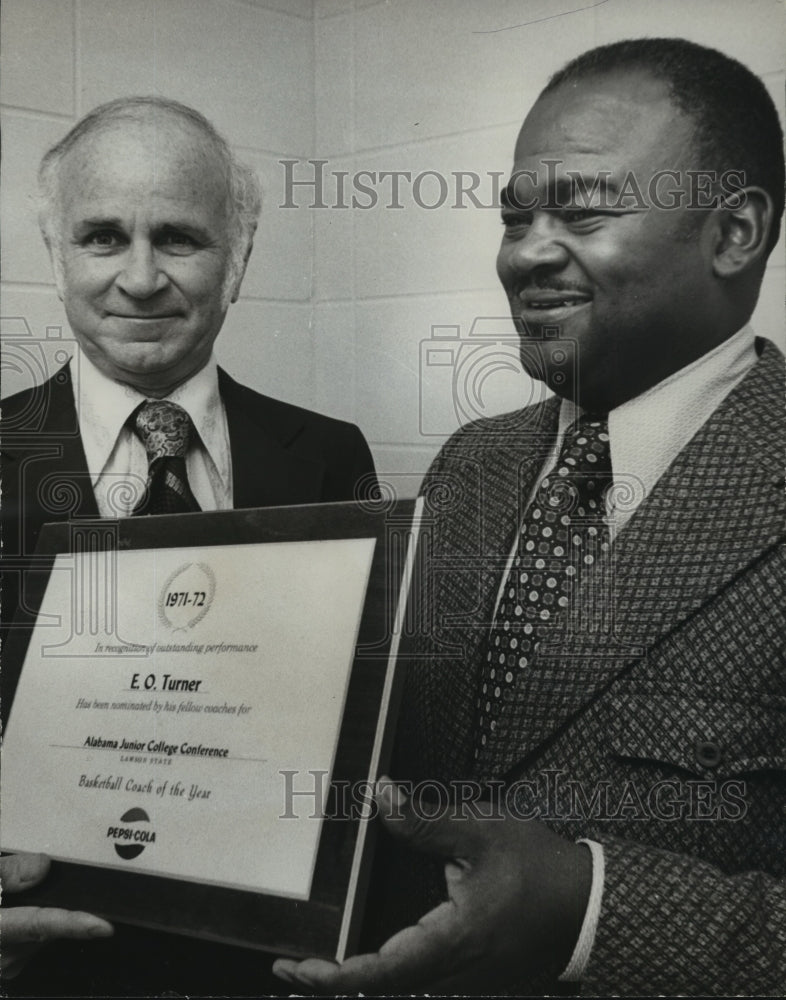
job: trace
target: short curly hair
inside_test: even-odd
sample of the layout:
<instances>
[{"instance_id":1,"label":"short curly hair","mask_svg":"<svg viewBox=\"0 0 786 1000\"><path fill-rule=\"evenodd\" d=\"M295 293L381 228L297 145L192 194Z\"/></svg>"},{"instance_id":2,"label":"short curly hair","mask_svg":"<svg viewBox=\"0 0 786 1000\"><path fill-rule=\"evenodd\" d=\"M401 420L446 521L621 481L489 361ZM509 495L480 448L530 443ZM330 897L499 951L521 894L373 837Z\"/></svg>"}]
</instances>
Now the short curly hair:
<instances>
[{"instance_id":1,"label":"short curly hair","mask_svg":"<svg viewBox=\"0 0 786 1000\"><path fill-rule=\"evenodd\" d=\"M704 167L715 170L721 175L727 171L743 171L748 185L761 187L771 196L775 209L775 220L768 242L768 253L777 244L784 205L784 163L783 134L775 105L763 82L740 62L716 50L683 39L666 37L629 39L598 47L581 54L552 76L541 94L546 94L565 84L616 71L644 71L668 84L670 98L674 106L694 121L696 148Z\"/></svg>"}]
</instances>

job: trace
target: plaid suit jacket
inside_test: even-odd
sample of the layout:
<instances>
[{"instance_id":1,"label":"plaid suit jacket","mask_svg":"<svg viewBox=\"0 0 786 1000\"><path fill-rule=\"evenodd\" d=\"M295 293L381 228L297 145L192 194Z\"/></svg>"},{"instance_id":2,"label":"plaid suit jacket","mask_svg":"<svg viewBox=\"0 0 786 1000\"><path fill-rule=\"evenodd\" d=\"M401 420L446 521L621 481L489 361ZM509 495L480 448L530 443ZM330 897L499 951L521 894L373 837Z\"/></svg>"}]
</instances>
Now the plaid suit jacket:
<instances>
[{"instance_id":1,"label":"plaid suit jacket","mask_svg":"<svg viewBox=\"0 0 786 1000\"><path fill-rule=\"evenodd\" d=\"M522 676L479 765L471 763L478 678L499 582L532 486L555 439L559 401L464 426L443 448L424 482L426 514L419 583L394 772L400 778L450 780L470 776L506 780L510 805L524 815L537 814L566 837L588 836L604 844L606 872L601 918L581 991L586 995L780 993L786 985L786 680L784 585L786 578L786 419L783 358L773 345L764 343L759 361L682 451L615 541L606 575L607 627L574 635L557 632ZM433 905L443 883L441 867L407 856L385 858L380 893L389 922L402 925ZM541 992L543 983L516 983L514 992Z\"/></svg>"}]
</instances>

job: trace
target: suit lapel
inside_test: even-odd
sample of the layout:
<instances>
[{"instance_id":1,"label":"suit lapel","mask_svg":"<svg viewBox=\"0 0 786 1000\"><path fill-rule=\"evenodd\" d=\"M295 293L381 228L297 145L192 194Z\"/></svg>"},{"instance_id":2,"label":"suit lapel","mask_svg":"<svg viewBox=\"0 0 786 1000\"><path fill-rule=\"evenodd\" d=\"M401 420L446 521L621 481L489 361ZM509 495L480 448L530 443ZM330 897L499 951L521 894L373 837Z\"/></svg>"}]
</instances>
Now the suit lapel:
<instances>
[{"instance_id":1,"label":"suit lapel","mask_svg":"<svg viewBox=\"0 0 786 1000\"><path fill-rule=\"evenodd\" d=\"M238 508L291 505L319 501L325 472L324 463L297 455L289 448L304 428L304 422L296 408L273 412L274 403L240 385L219 368L219 387L226 411L232 459L233 489L233 507Z\"/></svg>"},{"instance_id":2,"label":"suit lapel","mask_svg":"<svg viewBox=\"0 0 786 1000\"><path fill-rule=\"evenodd\" d=\"M24 524L19 520L28 543L19 550L27 549L43 523L70 518L99 517L82 444L69 364L45 383L29 392L20 411L5 416L3 440L5 503L24 512ZM276 506L319 501L324 474L324 463L294 454L290 448L305 426L297 408L273 409L274 403L240 386L219 368L219 386L226 409L232 457L234 507Z\"/></svg>"},{"instance_id":3,"label":"suit lapel","mask_svg":"<svg viewBox=\"0 0 786 1000\"><path fill-rule=\"evenodd\" d=\"M612 631L585 631L575 636L562 636L538 656L529 671L522 673L520 688L483 760L483 773L502 775L518 762L523 764L591 702L624 670L635 669L648 652L684 623L782 537L786 529L783 470L786 465L786 439L783 400L783 360L774 348L766 347L757 365L681 452L613 544L607 579Z\"/></svg>"},{"instance_id":4,"label":"suit lapel","mask_svg":"<svg viewBox=\"0 0 786 1000\"><path fill-rule=\"evenodd\" d=\"M472 755L480 670L500 582L533 481L553 445L560 403L552 399L539 407L466 429L445 447L437 464L425 479L423 490L426 500L426 535L433 537L426 573L433 586L433 607L442 613L438 620L422 622L423 644L410 675L407 703L417 706L418 730L412 739L422 745L429 777L467 773ZM430 511L438 512L432 525L427 524Z\"/></svg>"},{"instance_id":5,"label":"suit lapel","mask_svg":"<svg viewBox=\"0 0 786 1000\"><path fill-rule=\"evenodd\" d=\"M3 476L10 501L18 490L19 522L27 551L35 540L43 523L71 518L86 518L99 517L80 434L69 364L25 397L25 406L4 422L3 452L7 465Z\"/></svg>"}]
</instances>

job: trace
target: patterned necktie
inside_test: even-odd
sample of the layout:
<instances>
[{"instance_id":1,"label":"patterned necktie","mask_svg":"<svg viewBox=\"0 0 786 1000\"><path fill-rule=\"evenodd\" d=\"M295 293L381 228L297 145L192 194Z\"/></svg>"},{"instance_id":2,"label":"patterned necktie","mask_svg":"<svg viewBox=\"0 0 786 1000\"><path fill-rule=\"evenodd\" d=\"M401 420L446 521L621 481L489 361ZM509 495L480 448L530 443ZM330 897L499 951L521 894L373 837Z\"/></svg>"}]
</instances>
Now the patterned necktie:
<instances>
[{"instance_id":1,"label":"patterned necktie","mask_svg":"<svg viewBox=\"0 0 786 1000\"><path fill-rule=\"evenodd\" d=\"M201 509L189 486L186 469L185 459L192 431L192 422L187 412L177 404L164 400L147 400L137 411L134 418L134 428L146 450L148 461L148 479L146 494L133 510L133 516L142 515L197 511Z\"/></svg>"},{"instance_id":2,"label":"patterned necktie","mask_svg":"<svg viewBox=\"0 0 786 1000\"><path fill-rule=\"evenodd\" d=\"M518 675L527 668L540 643L547 639L557 625L576 622L576 597L583 577L609 548L608 527L605 518L605 493L612 483L607 417L584 414L568 429L556 465L540 483L522 524L517 551L506 579L489 636L487 656L483 666L478 694L475 760L479 758L491 732L496 731L506 699L512 698Z\"/></svg>"}]
</instances>

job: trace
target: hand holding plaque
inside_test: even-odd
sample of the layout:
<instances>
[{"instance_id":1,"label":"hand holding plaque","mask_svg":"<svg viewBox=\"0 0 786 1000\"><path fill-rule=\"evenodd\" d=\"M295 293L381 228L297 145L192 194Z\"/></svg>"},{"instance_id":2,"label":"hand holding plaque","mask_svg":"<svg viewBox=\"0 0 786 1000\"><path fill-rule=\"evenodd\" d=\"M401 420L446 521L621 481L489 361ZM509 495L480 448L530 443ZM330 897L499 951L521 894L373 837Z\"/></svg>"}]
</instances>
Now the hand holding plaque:
<instances>
[{"instance_id":1,"label":"hand holding plaque","mask_svg":"<svg viewBox=\"0 0 786 1000\"><path fill-rule=\"evenodd\" d=\"M566 966L579 934L592 882L592 861L588 847L565 840L537 819L525 820L501 807L476 813L477 802L440 810L418 808L389 778L381 780L377 796L379 812L389 832L413 848L443 858L448 899L424 915L416 924L400 930L374 953L352 956L340 964L315 958L304 961L277 960L273 971L287 982L322 995L378 995L423 992L441 995L468 995L485 993L550 966L558 970Z\"/></svg>"},{"instance_id":2,"label":"hand holding plaque","mask_svg":"<svg viewBox=\"0 0 786 1000\"><path fill-rule=\"evenodd\" d=\"M50 861L46 856L38 854L15 854L0 858L0 880L4 894L12 897L11 905L5 900L2 916L2 948L0 952L0 970L4 979L14 978L40 947L49 941L62 938L82 940L111 936L113 930L112 925L98 917L84 912L24 905L24 899L17 901L17 896L39 884L46 876L50 867Z\"/></svg>"}]
</instances>

